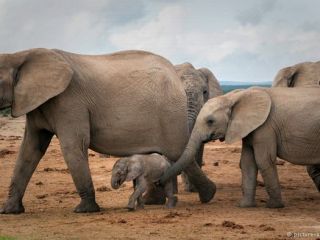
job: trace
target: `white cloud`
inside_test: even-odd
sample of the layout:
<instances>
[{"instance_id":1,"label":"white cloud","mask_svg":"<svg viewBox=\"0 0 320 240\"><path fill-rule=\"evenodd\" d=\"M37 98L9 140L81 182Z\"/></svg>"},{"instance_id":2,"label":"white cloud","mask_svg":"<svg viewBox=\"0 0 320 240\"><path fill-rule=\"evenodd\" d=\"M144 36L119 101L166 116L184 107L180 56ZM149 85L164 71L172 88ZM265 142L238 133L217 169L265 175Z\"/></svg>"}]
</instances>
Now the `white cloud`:
<instances>
[{"instance_id":1,"label":"white cloud","mask_svg":"<svg viewBox=\"0 0 320 240\"><path fill-rule=\"evenodd\" d=\"M199 67L205 66L211 68L220 79L236 81L247 80L253 81L272 80L275 73L279 68L302 61L319 60L320 52L320 16L318 12L320 5L319 0L309 0L307 4L298 0L266 0L262 1L250 0L243 1L233 0L203 0L200 5L196 0L185 1L179 0L172 1L164 0L149 1L145 0L108 0L104 1L98 0L89 1L85 0L48 0L44 1L36 0L21 1L17 0L0 0L0 52L15 51L35 47L60 48L69 51L95 54L126 49L139 49L148 50L162 55L175 63L188 61Z\"/></svg>"}]
</instances>

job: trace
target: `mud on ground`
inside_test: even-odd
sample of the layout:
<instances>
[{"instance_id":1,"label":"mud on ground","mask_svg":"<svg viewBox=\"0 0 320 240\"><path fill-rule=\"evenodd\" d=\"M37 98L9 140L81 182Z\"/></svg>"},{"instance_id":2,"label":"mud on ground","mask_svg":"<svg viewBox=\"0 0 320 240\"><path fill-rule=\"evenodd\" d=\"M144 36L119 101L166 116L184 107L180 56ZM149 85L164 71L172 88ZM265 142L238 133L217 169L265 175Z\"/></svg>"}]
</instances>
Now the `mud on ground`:
<instances>
[{"instance_id":1,"label":"mud on ground","mask_svg":"<svg viewBox=\"0 0 320 240\"><path fill-rule=\"evenodd\" d=\"M111 190L110 182L111 170L116 158L108 158L102 157L97 153L90 151L90 166L95 187L97 201L102 208L102 212L91 214L76 214L72 212L74 207L80 202L70 175L61 154L58 140L54 138L46 154L37 168L30 182L24 198L26 213L18 215L0 215L0 236L10 236L14 239L137 239L196 239L290 239L290 233L309 234L309 238L303 237L299 239L316 239L316 233L320 234L320 195L316 190L303 167L293 165L287 162L282 165L278 165L278 170L282 187L283 197L286 207L282 209L265 209L266 193L261 181L257 189L257 208L242 209L237 206L241 197L239 160L241 148L240 144L228 145L221 143L212 143L206 144L204 157L205 161L204 170L217 185L217 192L214 200L207 204L200 204L197 194L185 192L179 178L179 201L177 207L171 211L163 206L146 206L144 210L129 213L125 208L129 196L133 191L131 183L127 183L120 190ZM21 141L23 135L24 119L0 118L0 206L4 203Z\"/></svg>"}]
</instances>

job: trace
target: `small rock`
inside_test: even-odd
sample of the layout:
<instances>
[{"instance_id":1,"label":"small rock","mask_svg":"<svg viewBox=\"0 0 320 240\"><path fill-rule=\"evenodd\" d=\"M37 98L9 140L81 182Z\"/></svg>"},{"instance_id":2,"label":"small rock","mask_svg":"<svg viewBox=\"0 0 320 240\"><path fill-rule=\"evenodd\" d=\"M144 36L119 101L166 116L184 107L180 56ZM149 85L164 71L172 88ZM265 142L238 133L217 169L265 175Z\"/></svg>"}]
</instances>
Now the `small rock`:
<instances>
[{"instance_id":1,"label":"small rock","mask_svg":"<svg viewBox=\"0 0 320 240\"><path fill-rule=\"evenodd\" d=\"M275 229L273 227L265 225L266 224L262 224L258 227L260 228L264 231L275 231Z\"/></svg>"},{"instance_id":2,"label":"small rock","mask_svg":"<svg viewBox=\"0 0 320 240\"><path fill-rule=\"evenodd\" d=\"M214 225L211 223L205 223L203 226L207 227L212 226Z\"/></svg>"},{"instance_id":3,"label":"small rock","mask_svg":"<svg viewBox=\"0 0 320 240\"><path fill-rule=\"evenodd\" d=\"M37 195L36 198L39 199L43 199L47 197L48 195L49 194L45 194L41 195Z\"/></svg>"},{"instance_id":4,"label":"small rock","mask_svg":"<svg viewBox=\"0 0 320 240\"><path fill-rule=\"evenodd\" d=\"M127 221L125 219L121 219L117 222L120 223L127 223Z\"/></svg>"},{"instance_id":5,"label":"small rock","mask_svg":"<svg viewBox=\"0 0 320 240\"><path fill-rule=\"evenodd\" d=\"M36 182L35 185L42 186L40 185L44 185L43 182L39 181L40 182Z\"/></svg>"},{"instance_id":6,"label":"small rock","mask_svg":"<svg viewBox=\"0 0 320 240\"><path fill-rule=\"evenodd\" d=\"M235 229L243 229L245 228L241 225L235 223L231 221L224 221L222 224L223 228L224 227Z\"/></svg>"},{"instance_id":7,"label":"small rock","mask_svg":"<svg viewBox=\"0 0 320 240\"><path fill-rule=\"evenodd\" d=\"M219 166L219 162L214 162L213 165L215 166Z\"/></svg>"}]
</instances>

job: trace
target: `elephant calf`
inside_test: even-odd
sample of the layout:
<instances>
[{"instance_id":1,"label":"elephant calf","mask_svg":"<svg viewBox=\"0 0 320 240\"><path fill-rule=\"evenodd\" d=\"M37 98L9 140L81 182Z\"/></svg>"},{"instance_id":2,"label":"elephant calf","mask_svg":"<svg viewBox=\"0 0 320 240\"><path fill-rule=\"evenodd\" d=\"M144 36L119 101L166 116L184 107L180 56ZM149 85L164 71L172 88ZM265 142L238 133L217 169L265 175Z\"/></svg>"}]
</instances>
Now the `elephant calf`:
<instances>
[{"instance_id":1,"label":"elephant calf","mask_svg":"<svg viewBox=\"0 0 320 240\"><path fill-rule=\"evenodd\" d=\"M320 139L320 88L290 88L252 88L247 90L236 90L225 95L209 100L203 107L198 116L192 133L184 152L180 158L160 179L160 184L178 173L191 162L202 143L212 140L225 140L228 144L242 139L242 150L240 162L242 174L242 182L243 198L240 203L240 207L255 207L255 195L257 180L257 172L260 171L264 181L269 198L266 207L279 208L283 206L279 181L275 162L277 156L294 164L303 165L315 165L320 164L320 149L319 145Z\"/></svg>"},{"instance_id":2,"label":"elephant calf","mask_svg":"<svg viewBox=\"0 0 320 240\"><path fill-rule=\"evenodd\" d=\"M112 172L111 184L114 189L118 189L122 185L124 181L133 181L134 185L134 193L130 197L129 202L127 208L132 211L136 209L136 203L137 201L137 207L143 208L143 204L142 195L148 188L152 187L153 183L159 180L161 176L170 166L170 164L166 157L156 153L146 155L142 155L138 154L128 157L121 158L117 161L113 167ZM168 197L167 207L171 208L175 206L178 198L174 194L173 181L168 181L165 185L165 192L167 199Z\"/></svg>"}]
</instances>

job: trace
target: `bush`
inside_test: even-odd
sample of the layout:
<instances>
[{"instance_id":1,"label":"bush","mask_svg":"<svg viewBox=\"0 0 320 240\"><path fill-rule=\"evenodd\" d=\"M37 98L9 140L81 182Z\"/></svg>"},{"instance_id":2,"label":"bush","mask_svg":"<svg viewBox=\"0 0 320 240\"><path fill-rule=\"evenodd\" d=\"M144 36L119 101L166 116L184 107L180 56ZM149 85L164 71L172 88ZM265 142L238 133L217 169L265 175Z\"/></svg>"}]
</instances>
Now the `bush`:
<instances>
[{"instance_id":1,"label":"bush","mask_svg":"<svg viewBox=\"0 0 320 240\"><path fill-rule=\"evenodd\" d=\"M7 117L7 116L11 115L11 108L6 108L2 110L0 110L0 115L3 116ZM0 239L1 240L1 237Z\"/></svg>"}]
</instances>

